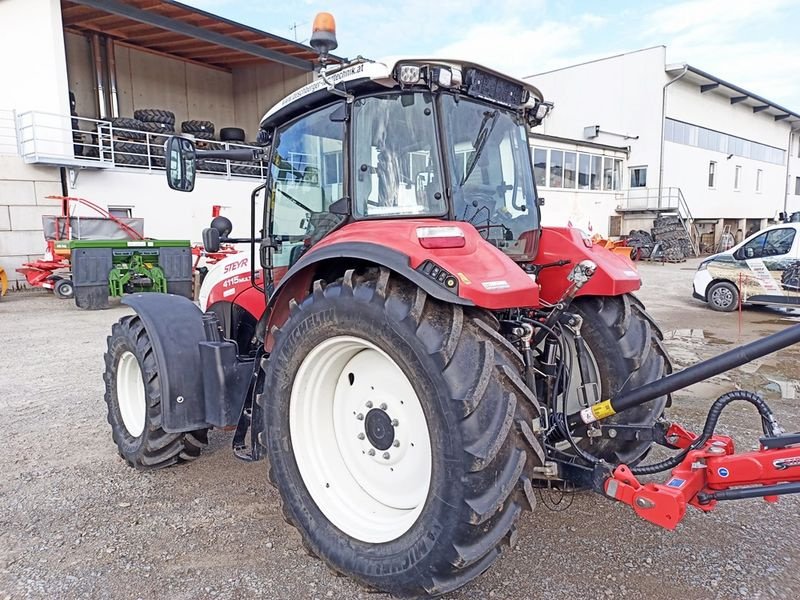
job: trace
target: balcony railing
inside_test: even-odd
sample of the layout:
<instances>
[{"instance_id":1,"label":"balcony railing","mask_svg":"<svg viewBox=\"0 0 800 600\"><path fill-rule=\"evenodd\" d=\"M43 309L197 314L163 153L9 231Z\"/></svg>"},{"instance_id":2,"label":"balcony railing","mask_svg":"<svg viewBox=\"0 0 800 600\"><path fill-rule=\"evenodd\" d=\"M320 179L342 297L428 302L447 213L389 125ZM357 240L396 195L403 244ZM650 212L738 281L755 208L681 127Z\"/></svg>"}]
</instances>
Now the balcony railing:
<instances>
[{"instance_id":1,"label":"balcony railing","mask_svg":"<svg viewBox=\"0 0 800 600\"><path fill-rule=\"evenodd\" d=\"M110 121L33 111L11 116L15 137L13 148L27 163L86 168L126 168L150 171L165 169L164 145L171 132L159 133L114 127ZM231 177L246 177L264 179L268 168L260 162L247 162L212 159L198 159L196 172ZM256 148L250 145L208 140L196 140L197 149L219 150L237 148ZM0 153L4 147L4 113L0 110Z\"/></svg>"},{"instance_id":2,"label":"balcony railing","mask_svg":"<svg viewBox=\"0 0 800 600\"><path fill-rule=\"evenodd\" d=\"M624 212L637 211L672 212L677 212L683 202L680 188L675 187L663 188L661 195L658 188L631 188L625 194L621 195L619 210Z\"/></svg>"}]
</instances>

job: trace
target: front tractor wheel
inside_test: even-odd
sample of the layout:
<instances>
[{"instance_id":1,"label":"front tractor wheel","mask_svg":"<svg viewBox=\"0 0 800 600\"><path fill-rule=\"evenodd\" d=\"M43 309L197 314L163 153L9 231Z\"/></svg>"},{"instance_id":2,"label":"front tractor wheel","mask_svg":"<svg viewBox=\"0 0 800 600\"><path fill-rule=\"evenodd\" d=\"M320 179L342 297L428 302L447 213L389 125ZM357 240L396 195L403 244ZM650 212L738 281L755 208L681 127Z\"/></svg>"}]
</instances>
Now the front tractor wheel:
<instances>
[{"instance_id":1,"label":"front tractor wheel","mask_svg":"<svg viewBox=\"0 0 800 600\"><path fill-rule=\"evenodd\" d=\"M159 372L149 335L139 317L134 315L121 318L112 328L112 334L107 339L108 347L105 357L105 400L108 410L107 419L112 429L112 436L120 454L130 466L142 469L160 468L196 459L207 442L207 430L201 430L185 433L167 433L161 427L161 398Z\"/></svg>"},{"instance_id":2,"label":"front tractor wheel","mask_svg":"<svg viewBox=\"0 0 800 600\"><path fill-rule=\"evenodd\" d=\"M275 346L265 366L265 413L271 480L280 491L285 518L299 530L307 548L335 569L369 586L403 597L444 594L464 585L490 567L515 531L515 524L527 500L521 483L530 469L540 464L541 449L529 431L539 407L519 376L522 365L518 354L496 331L491 317L430 299L424 291L384 271L361 277L350 271L340 281L326 286L318 280L311 295L293 307L289 318L275 337Z\"/></svg>"}]
</instances>

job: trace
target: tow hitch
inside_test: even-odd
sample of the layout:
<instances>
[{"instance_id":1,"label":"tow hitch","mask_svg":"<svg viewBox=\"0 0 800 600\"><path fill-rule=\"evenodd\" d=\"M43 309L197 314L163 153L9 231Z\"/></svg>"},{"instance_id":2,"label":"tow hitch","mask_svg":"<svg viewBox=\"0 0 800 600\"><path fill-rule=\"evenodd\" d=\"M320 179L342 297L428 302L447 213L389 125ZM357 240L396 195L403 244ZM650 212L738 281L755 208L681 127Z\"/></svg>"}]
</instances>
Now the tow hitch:
<instances>
[{"instance_id":1,"label":"tow hitch","mask_svg":"<svg viewBox=\"0 0 800 600\"><path fill-rule=\"evenodd\" d=\"M800 434L782 434L767 404L758 396L749 392L734 391L719 398L712 406L702 434L698 436L673 423L666 432L667 443L683 451L678 455L679 462L672 470L665 483L641 483L627 465L619 465L603 485L605 494L632 507L640 517L667 529L674 529L683 518L689 505L707 513L714 509L719 501L761 497L770 502L776 502L780 495L800 492ZM733 441L730 437L714 434L714 429L723 408L737 399L755 404L761 416L765 434L760 440L760 450L736 454Z\"/></svg>"},{"instance_id":2,"label":"tow hitch","mask_svg":"<svg viewBox=\"0 0 800 600\"><path fill-rule=\"evenodd\" d=\"M586 453L581 458L592 463L590 468L562 464L562 476L567 479L590 481L595 490L632 507L639 517L668 529L674 529L686 514L689 505L708 513L721 501L760 497L775 503L780 495L800 493L800 433L787 434L782 430L767 403L758 394L740 390L730 392L717 399L710 409L702 432L698 436L677 424L662 422L651 428L645 428L602 423L605 419L662 395L668 394L796 343L800 342L800 324L795 326L734 349L643 386L622 393L566 417L566 424L572 434L609 437L628 436L651 440L665 447L679 451L677 455L653 464L630 466L623 464L611 465ZM749 402L758 410L764 435L759 439L759 450L736 454L732 438L714 433L723 409L735 401ZM636 477L671 471L665 483L643 483Z\"/></svg>"}]
</instances>

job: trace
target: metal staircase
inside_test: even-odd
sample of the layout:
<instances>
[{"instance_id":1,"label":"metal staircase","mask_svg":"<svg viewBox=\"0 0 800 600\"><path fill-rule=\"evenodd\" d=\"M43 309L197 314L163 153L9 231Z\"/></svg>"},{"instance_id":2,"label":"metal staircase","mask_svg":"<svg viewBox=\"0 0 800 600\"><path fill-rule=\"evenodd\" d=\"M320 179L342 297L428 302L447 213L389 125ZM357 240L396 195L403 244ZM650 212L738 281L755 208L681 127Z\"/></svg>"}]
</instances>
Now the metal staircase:
<instances>
[{"instance_id":1,"label":"metal staircase","mask_svg":"<svg viewBox=\"0 0 800 600\"><path fill-rule=\"evenodd\" d=\"M618 213L631 214L656 218L666 216L677 216L681 224L695 256L699 256L699 244L700 234L695 224L695 220L680 188L676 187L662 188L662 192L660 195L658 188L632 188L619 196L620 203L616 209Z\"/></svg>"}]
</instances>

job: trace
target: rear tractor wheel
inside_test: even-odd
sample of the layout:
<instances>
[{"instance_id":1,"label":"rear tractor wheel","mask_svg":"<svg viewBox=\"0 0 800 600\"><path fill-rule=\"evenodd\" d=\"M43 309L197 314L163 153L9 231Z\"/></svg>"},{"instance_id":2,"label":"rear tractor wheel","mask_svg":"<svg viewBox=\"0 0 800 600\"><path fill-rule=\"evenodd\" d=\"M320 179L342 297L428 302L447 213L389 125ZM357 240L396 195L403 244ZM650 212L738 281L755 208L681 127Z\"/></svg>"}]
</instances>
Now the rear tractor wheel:
<instances>
[{"instance_id":1,"label":"rear tractor wheel","mask_svg":"<svg viewBox=\"0 0 800 600\"><path fill-rule=\"evenodd\" d=\"M105 399L108 409L108 421L112 428L112 436L120 454L130 466L141 469L156 469L192 460L198 457L203 447L207 445L207 429L184 433L167 433L161 427L161 397L159 372L150 338L139 316L125 316L113 325L105 357Z\"/></svg>"},{"instance_id":2,"label":"rear tractor wheel","mask_svg":"<svg viewBox=\"0 0 800 600\"><path fill-rule=\"evenodd\" d=\"M566 400L567 414L575 413L590 404L611 398L622 391L630 390L661 378L672 372L670 359L662 343L663 334L643 305L635 296L628 294L622 296L577 298L570 310L581 316L583 321L580 331L588 350L588 374L590 381L583 381L578 365L574 338L567 339L568 345L573 354L569 393ZM578 444L580 448L609 462L634 464L644 456L651 446L651 442L605 438L581 439ZM604 424L630 425L650 427L662 416L669 397L663 396L607 419ZM585 391L578 391L583 384ZM563 450L569 443L563 442Z\"/></svg>"},{"instance_id":3,"label":"rear tractor wheel","mask_svg":"<svg viewBox=\"0 0 800 600\"><path fill-rule=\"evenodd\" d=\"M523 508L529 505L525 473L541 464L542 450L529 431L540 409L519 375L522 365L518 353L488 324L493 318L432 299L422 290L384 270L357 277L352 270L336 283L315 282L314 292L299 305L293 304L289 318L276 335L274 349L265 364L264 407L271 481L280 491L285 519L299 530L307 548L334 569L372 587L403 597L444 594L462 586L488 569L514 534L516 522Z\"/></svg>"}]
</instances>

